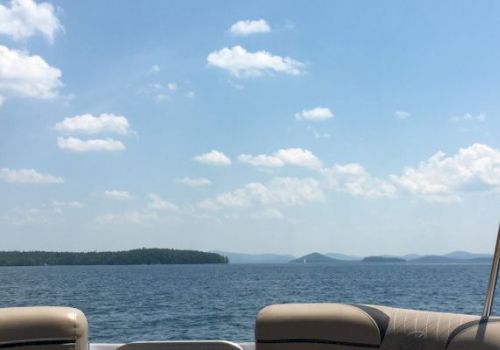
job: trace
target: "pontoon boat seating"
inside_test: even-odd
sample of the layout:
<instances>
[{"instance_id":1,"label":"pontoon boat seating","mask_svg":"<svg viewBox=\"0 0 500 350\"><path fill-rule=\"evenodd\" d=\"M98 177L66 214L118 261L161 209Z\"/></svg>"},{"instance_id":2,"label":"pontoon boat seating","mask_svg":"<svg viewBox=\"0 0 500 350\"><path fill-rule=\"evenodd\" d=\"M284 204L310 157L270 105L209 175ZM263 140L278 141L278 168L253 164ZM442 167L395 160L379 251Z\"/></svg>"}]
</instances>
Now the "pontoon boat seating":
<instances>
[{"instance_id":1,"label":"pontoon boat seating","mask_svg":"<svg viewBox=\"0 0 500 350\"><path fill-rule=\"evenodd\" d=\"M80 310L67 307L14 307L0 309L0 348L5 349L26 350L88 350L88 330L86 317Z\"/></svg>"},{"instance_id":2,"label":"pontoon boat seating","mask_svg":"<svg viewBox=\"0 0 500 350\"><path fill-rule=\"evenodd\" d=\"M364 350L371 349L394 350L500 350L500 318L489 318L487 321L478 316L435 312L420 311L369 305L327 304L284 304L268 306L259 312L256 324L256 350Z\"/></svg>"},{"instance_id":3,"label":"pontoon boat seating","mask_svg":"<svg viewBox=\"0 0 500 350\"><path fill-rule=\"evenodd\" d=\"M257 317L255 333L256 338L255 350L368 350L372 349L389 350L500 350L500 318L491 317L486 320L479 316L411 310L370 305L333 304L286 304L269 306L260 311ZM86 318L81 311L72 308L58 307L24 307L0 309L0 349L31 350L88 350ZM207 341L185 341L141 342L125 344L90 344L90 350L245 350L254 348L254 344L209 340Z\"/></svg>"}]
</instances>

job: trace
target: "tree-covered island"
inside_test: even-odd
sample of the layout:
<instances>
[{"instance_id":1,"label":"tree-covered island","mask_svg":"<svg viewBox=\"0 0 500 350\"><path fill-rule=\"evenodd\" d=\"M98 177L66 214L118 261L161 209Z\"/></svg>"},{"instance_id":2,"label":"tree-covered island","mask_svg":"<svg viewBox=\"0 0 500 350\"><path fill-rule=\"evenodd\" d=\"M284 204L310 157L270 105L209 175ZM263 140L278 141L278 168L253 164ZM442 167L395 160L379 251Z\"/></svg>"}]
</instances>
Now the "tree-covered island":
<instances>
[{"instance_id":1,"label":"tree-covered island","mask_svg":"<svg viewBox=\"0 0 500 350\"><path fill-rule=\"evenodd\" d=\"M39 251L0 251L0 266L32 266L55 265L142 265L165 264L226 264L229 262L228 258L219 254L190 250L165 249L157 248L143 248L124 251L92 252L61 252Z\"/></svg>"}]
</instances>

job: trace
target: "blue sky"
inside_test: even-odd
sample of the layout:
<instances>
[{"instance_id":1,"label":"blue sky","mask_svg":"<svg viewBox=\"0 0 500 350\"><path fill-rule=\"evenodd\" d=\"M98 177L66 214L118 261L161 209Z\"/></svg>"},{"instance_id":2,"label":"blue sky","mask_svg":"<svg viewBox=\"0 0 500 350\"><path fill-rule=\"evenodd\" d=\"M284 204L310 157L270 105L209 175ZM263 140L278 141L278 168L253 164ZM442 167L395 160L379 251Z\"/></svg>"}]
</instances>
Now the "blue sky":
<instances>
[{"instance_id":1,"label":"blue sky","mask_svg":"<svg viewBox=\"0 0 500 350\"><path fill-rule=\"evenodd\" d=\"M113 250L141 247L165 247L246 252L308 253L312 251L360 254L442 253L459 249L481 252L491 252L499 219L500 187L500 27L498 2L371 1L253 2L123 1L40 2L18 0L0 2L0 230L2 249Z\"/></svg>"}]
</instances>

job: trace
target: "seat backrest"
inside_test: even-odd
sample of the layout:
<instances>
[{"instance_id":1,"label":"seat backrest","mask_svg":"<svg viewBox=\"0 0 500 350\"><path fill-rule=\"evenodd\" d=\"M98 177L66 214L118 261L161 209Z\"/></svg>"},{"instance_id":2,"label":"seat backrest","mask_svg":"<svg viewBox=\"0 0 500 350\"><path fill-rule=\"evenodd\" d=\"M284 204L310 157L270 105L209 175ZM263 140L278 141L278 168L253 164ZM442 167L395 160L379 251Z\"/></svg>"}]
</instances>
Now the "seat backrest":
<instances>
[{"instance_id":1,"label":"seat backrest","mask_svg":"<svg viewBox=\"0 0 500 350\"><path fill-rule=\"evenodd\" d=\"M15 350L88 350L88 327L86 317L80 310L67 307L14 307L12 308L0 308L0 349L6 349L15 348Z\"/></svg>"},{"instance_id":2,"label":"seat backrest","mask_svg":"<svg viewBox=\"0 0 500 350\"><path fill-rule=\"evenodd\" d=\"M364 349L401 350L500 350L500 318L490 318L487 322L480 320L479 316L402 309L372 305L352 305L332 304L288 304L268 306L258 313L256 325L256 350L359 350Z\"/></svg>"}]
</instances>

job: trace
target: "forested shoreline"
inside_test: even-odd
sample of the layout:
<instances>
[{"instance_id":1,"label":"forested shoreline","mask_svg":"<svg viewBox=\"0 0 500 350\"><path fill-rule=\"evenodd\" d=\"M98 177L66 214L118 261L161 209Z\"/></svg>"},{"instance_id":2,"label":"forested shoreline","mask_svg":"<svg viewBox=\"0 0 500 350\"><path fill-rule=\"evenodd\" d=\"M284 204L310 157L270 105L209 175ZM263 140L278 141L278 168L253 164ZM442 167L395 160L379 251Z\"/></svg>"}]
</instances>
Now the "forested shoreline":
<instances>
[{"instance_id":1,"label":"forested shoreline","mask_svg":"<svg viewBox=\"0 0 500 350\"><path fill-rule=\"evenodd\" d=\"M124 251L90 252L62 252L40 251L0 251L0 266L33 266L56 265L143 265L166 264L225 264L229 262L228 258L219 254L190 250L165 249L157 248L143 248Z\"/></svg>"}]
</instances>

